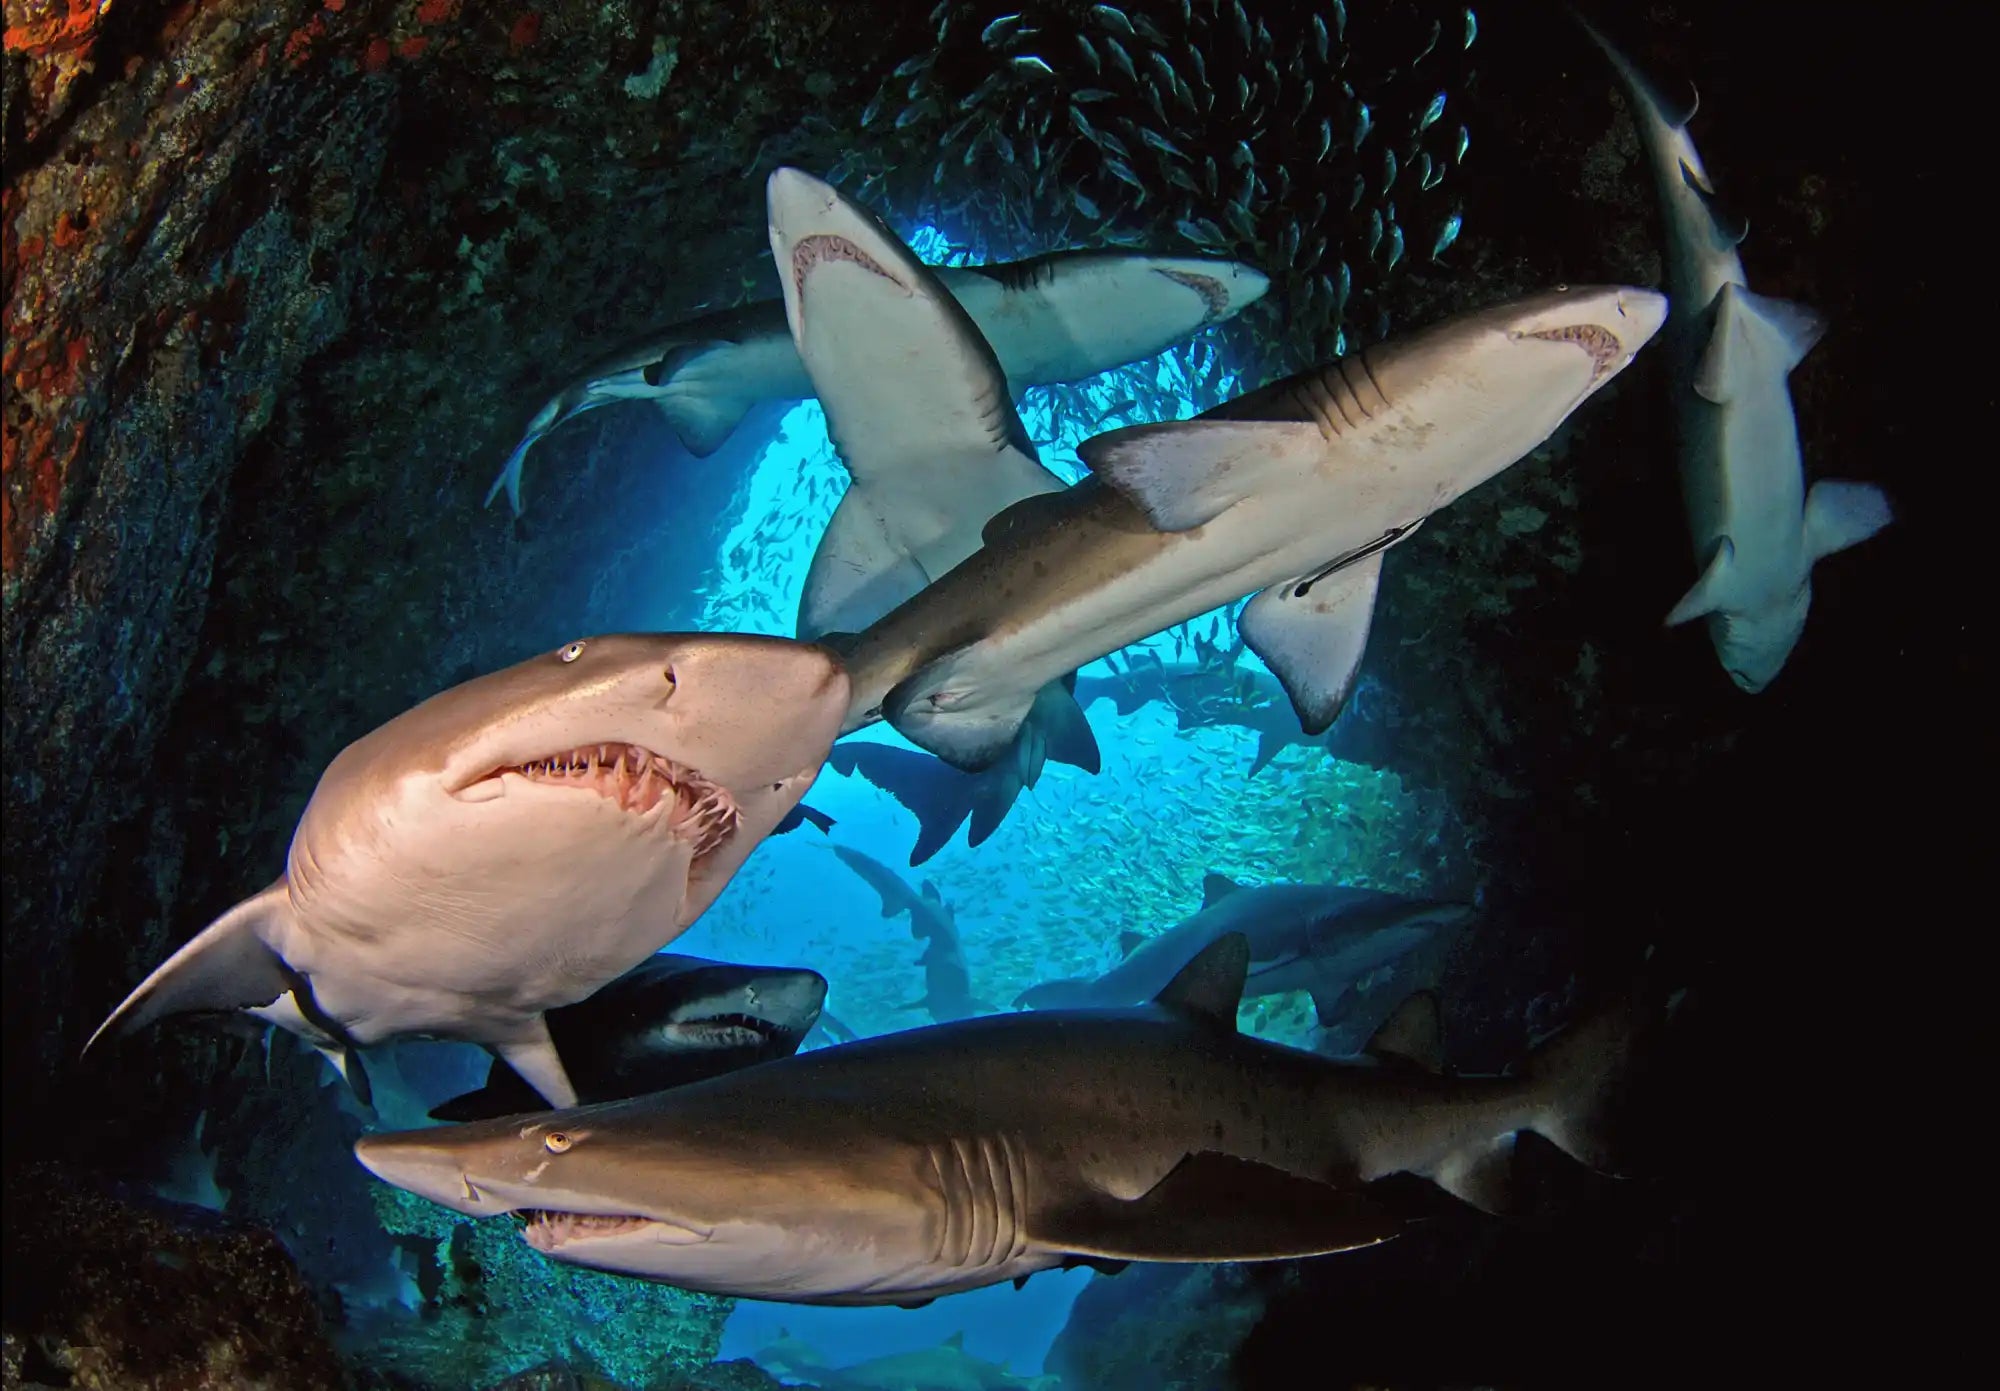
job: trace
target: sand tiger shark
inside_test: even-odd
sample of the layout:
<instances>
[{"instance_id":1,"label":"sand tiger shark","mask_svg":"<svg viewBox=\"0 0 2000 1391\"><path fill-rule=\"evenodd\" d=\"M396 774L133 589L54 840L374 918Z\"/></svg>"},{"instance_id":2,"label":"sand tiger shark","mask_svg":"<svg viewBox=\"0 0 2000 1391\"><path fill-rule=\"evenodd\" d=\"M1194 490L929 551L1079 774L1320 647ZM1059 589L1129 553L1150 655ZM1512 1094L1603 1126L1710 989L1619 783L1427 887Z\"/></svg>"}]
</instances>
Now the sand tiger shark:
<instances>
[{"instance_id":1,"label":"sand tiger shark","mask_svg":"<svg viewBox=\"0 0 2000 1391\"><path fill-rule=\"evenodd\" d=\"M1481 1207L1504 1208L1514 1135L1531 1129L1584 1163L1605 1165L1600 1120L1637 1014L1629 1008L1595 1016L1531 1052L1519 1077L1446 1077L1407 1060L1436 1056L1435 1000L1415 995L1374 1040L1370 1059L1341 1061L1248 1038L1234 1028L1250 950L1241 935L1228 935L1201 952L1148 1004L1136 1008L997 1015L901 1032L819 1050L644 1098L527 1117L364 1137L354 1147L360 1162L384 1181L476 1218L521 1213L526 1242L552 1259L719 1294L813 1304L911 1304L1080 1261L1240 1262L1308 1256L1379 1244L1403 1229L1364 1186L1391 1173L1414 1173Z\"/></svg>"},{"instance_id":2,"label":"sand tiger shark","mask_svg":"<svg viewBox=\"0 0 2000 1391\"><path fill-rule=\"evenodd\" d=\"M836 844L831 847L836 856L878 893L884 918L909 913L911 937L928 943L918 961L925 971L925 995L898 1008L926 1010L936 1022L949 1022L991 1010L972 996L968 969L953 911L933 882L925 879L920 890L915 890L888 866L854 848Z\"/></svg>"},{"instance_id":3,"label":"sand tiger shark","mask_svg":"<svg viewBox=\"0 0 2000 1391\"><path fill-rule=\"evenodd\" d=\"M1739 689L1756 694L1777 677L1803 630L1810 602L1810 570L1819 559L1866 540L1891 521L1890 505L1879 487L1824 479L1805 489L1798 431L1786 378L1824 332L1821 317L1800 305L1751 292L1737 250L1748 224L1722 210L1687 129L1696 103L1671 103L1611 44L1579 16L1579 21L1608 57L1629 97L1629 110L1662 199L1672 314L1668 335L1679 420L1682 488L1700 577L1666 618L1670 626L1703 617L1723 667Z\"/></svg>"},{"instance_id":4,"label":"sand tiger shark","mask_svg":"<svg viewBox=\"0 0 2000 1391\"><path fill-rule=\"evenodd\" d=\"M1204 876L1202 910L1156 936L1133 936L1125 959L1096 978L1045 981L1019 995L1015 1006L1031 1009L1113 1007L1135 1004L1153 996L1193 956L1224 935L1242 933L1250 948L1245 994L1253 997L1299 991L1312 996L1324 1044L1333 1052L1365 1041L1401 1001L1417 991L1435 989L1445 951L1456 939L1477 911L1468 903L1423 899L1335 883L1244 886L1218 873Z\"/></svg>"},{"instance_id":5,"label":"sand tiger shark","mask_svg":"<svg viewBox=\"0 0 2000 1391\"><path fill-rule=\"evenodd\" d=\"M1042 464L1018 417L1000 361L965 308L884 222L819 179L794 168L779 168L768 179L770 243L784 289L784 309L801 358L825 411L828 434L851 479L813 557L801 596L796 635L805 640L866 627L968 558L981 544L981 529L993 515L1026 498L1058 491L1065 485ZM1036 699L1036 717L1009 759L994 763L990 775L1010 784L995 796L1002 814L1050 755L1095 773L1101 761L1088 724L1065 684L1053 681Z\"/></svg>"},{"instance_id":6,"label":"sand tiger shark","mask_svg":"<svg viewBox=\"0 0 2000 1391\"><path fill-rule=\"evenodd\" d=\"M1024 499L988 523L980 551L857 636L827 639L844 653L854 691L845 733L885 718L907 738L959 767L977 770L1005 753L1043 684L1123 646L1248 594L1239 635L1283 683L1307 735L1328 729L1352 689L1368 633L1384 553L1439 509L1531 451L1631 360L1665 320L1666 299L1649 289L1567 287L1468 313L1255 391L1190 420L1123 428L1085 440L1079 452L1093 475L1069 490Z\"/></svg>"},{"instance_id":7,"label":"sand tiger shark","mask_svg":"<svg viewBox=\"0 0 2000 1391\"><path fill-rule=\"evenodd\" d=\"M1206 325L1231 317L1266 293L1269 278L1242 263L1211 259L1069 249L1010 264L934 270L940 282L966 309L997 355L1011 390L1080 379L1155 354ZM788 327L784 302L774 298L701 317L632 341L594 364L538 406L485 498L488 506L504 491L515 515L519 515L522 466L531 447L555 428L585 411L627 400L653 400L688 451L703 458L717 450L757 402L811 397L815 392Z\"/></svg>"},{"instance_id":8,"label":"sand tiger shark","mask_svg":"<svg viewBox=\"0 0 2000 1391\"><path fill-rule=\"evenodd\" d=\"M683 1085L794 1053L819 1019L827 991L826 978L809 969L756 966L664 953L655 955L581 1001L546 1012L548 1032L581 1103L616 1100ZM481 1119L546 1109L546 1103L504 1061L494 1060L485 1086L431 1108L430 1117L450 1121Z\"/></svg>"},{"instance_id":9,"label":"sand tiger shark","mask_svg":"<svg viewBox=\"0 0 2000 1391\"><path fill-rule=\"evenodd\" d=\"M826 649L774 637L652 633L589 638L444 691L347 746L326 768L294 832L283 876L218 919L151 974L92 1036L119 1035L179 1011L249 1009L344 1057L357 1047L401 1036L430 1036L487 1045L550 1103L569 1104L578 1097L543 1018L549 1010L576 1003L660 950L698 917L815 779L849 701L841 665Z\"/></svg>"}]
</instances>

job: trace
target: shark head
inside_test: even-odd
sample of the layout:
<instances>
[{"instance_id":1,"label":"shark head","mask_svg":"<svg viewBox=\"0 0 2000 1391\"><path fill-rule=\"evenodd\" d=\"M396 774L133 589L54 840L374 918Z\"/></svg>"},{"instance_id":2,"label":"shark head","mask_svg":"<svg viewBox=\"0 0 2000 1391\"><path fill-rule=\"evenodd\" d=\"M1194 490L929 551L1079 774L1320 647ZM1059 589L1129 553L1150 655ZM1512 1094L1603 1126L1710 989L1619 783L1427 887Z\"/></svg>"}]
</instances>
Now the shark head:
<instances>
[{"instance_id":1,"label":"shark head","mask_svg":"<svg viewBox=\"0 0 2000 1391\"><path fill-rule=\"evenodd\" d=\"M848 682L836 658L822 648L773 638L731 635L659 634L582 638L533 659L446 690L345 748L326 770L297 828L287 865L291 897L299 913L366 932L390 915L408 915L412 896L452 920L536 917L556 922L632 920L683 927L705 910L758 841L770 832L810 786L845 710Z\"/></svg>"},{"instance_id":2,"label":"shark head","mask_svg":"<svg viewBox=\"0 0 2000 1391\"><path fill-rule=\"evenodd\" d=\"M599 1000L637 1027L616 1044L623 1051L646 1053L720 1053L748 1050L774 1057L792 1055L819 1018L827 991L826 978L809 969L742 965L660 954L581 1005L557 1013L550 1023L560 1049L566 1013L587 1011Z\"/></svg>"},{"instance_id":3,"label":"shark head","mask_svg":"<svg viewBox=\"0 0 2000 1391\"><path fill-rule=\"evenodd\" d=\"M857 274L886 281L914 297L916 260L892 230L872 213L842 196L830 185L796 168L780 167L767 180L767 205L771 248L780 279L787 316L796 337L804 338L803 291L807 279L819 266L839 264L850 268Z\"/></svg>"},{"instance_id":4,"label":"shark head","mask_svg":"<svg viewBox=\"0 0 2000 1391\"><path fill-rule=\"evenodd\" d=\"M1802 634L1810 605L1810 578L1803 579L1790 598L1758 608L1745 610L1718 609L1706 617L1711 640L1730 679L1738 688L1751 695L1762 691L1777 677Z\"/></svg>"},{"instance_id":5,"label":"shark head","mask_svg":"<svg viewBox=\"0 0 2000 1391\"><path fill-rule=\"evenodd\" d=\"M1574 286L1522 297L1373 347L1344 361L1345 388L1367 411L1380 402L1409 407L1415 429L1438 432L1429 458L1451 458L1453 442L1477 444L1463 453L1484 467L1477 477L1439 472L1437 505L1443 505L1535 448L1586 400L1622 370L1665 323L1667 298L1651 290L1621 286Z\"/></svg>"},{"instance_id":6,"label":"shark head","mask_svg":"<svg viewBox=\"0 0 2000 1391\"><path fill-rule=\"evenodd\" d=\"M485 1217L513 1213L525 1218L524 1241L553 1260L661 1280L691 1289L809 1302L815 1289L852 1289L859 1273L919 1267L931 1254L937 1240L918 1188L930 1160L884 1136L778 1103L763 1108L721 1105L720 1080L628 1101L430 1129L363 1136L355 1145L356 1158L380 1179L466 1215ZM828 1142L841 1158L827 1159Z\"/></svg>"}]
</instances>

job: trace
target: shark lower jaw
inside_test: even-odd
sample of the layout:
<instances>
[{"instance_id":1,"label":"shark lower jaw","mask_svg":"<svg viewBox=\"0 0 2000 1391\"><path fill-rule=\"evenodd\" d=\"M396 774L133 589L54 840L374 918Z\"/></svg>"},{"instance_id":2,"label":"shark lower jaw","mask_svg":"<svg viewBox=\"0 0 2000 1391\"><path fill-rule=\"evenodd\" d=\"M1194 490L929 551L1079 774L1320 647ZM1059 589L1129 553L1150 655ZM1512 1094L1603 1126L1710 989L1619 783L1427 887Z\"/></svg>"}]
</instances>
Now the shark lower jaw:
<instances>
[{"instance_id":1,"label":"shark lower jaw","mask_svg":"<svg viewBox=\"0 0 2000 1391\"><path fill-rule=\"evenodd\" d=\"M592 796L614 803L625 814L656 819L672 835L693 845L693 860L698 867L731 842L744 818L731 792L696 770L636 744L606 743L572 748L529 762L499 766L453 794L462 801L487 802L506 796L510 778L578 796Z\"/></svg>"},{"instance_id":2,"label":"shark lower jaw","mask_svg":"<svg viewBox=\"0 0 2000 1391\"><path fill-rule=\"evenodd\" d=\"M660 1034L665 1041L681 1047L703 1050L718 1050L768 1045L786 1031L774 1022L752 1015L740 1013L722 1013L714 1015L670 1022L661 1027Z\"/></svg>"}]
</instances>

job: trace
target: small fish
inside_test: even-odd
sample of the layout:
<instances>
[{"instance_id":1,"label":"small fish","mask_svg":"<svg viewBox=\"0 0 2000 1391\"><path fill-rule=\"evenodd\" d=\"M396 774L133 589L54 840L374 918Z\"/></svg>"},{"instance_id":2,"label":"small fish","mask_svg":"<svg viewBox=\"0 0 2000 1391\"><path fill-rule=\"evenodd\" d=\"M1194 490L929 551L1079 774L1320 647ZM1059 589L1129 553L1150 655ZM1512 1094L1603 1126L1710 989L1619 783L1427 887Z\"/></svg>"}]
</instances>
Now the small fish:
<instances>
[{"instance_id":1,"label":"small fish","mask_svg":"<svg viewBox=\"0 0 2000 1391\"><path fill-rule=\"evenodd\" d=\"M1405 248L1405 239L1400 225L1391 223L1389 228L1388 243L1389 249L1384 270L1392 270L1403 255Z\"/></svg>"},{"instance_id":2,"label":"small fish","mask_svg":"<svg viewBox=\"0 0 2000 1391\"><path fill-rule=\"evenodd\" d=\"M1031 54L1022 54L1009 59L1011 64L1017 70L1053 76L1055 71L1048 63L1038 56Z\"/></svg>"},{"instance_id":3,"label":"small fish","mask_svg":"<svg viewBox=\"0 0 2000 1391\"><path fill-rule=\"evenodd\" d=\"M1322 116L1320 120L1319 141L1315 156L1315 163L1323 163L1330 151L1333 135L1330 117Z\"/></svg>"},{"instance_id":4,"label":"small fish","mask_svg":"<svg viewBox=\"0 0 2000 1391\"><path fill-rule=\"evenodd\" d=\"M1198 83L1203 89L1207 89L1209 85L1205 62L1199 47L1190 46L1187 52L1189 62Z\"/></svg>"},{"instance_id":5,"label":"small fish","mask_svg":"<svg viewBox=\"0 0 2000 1391\"><path fill-rule=\"evenodd\" d=\"M1154 73L1166 88L1171 89L1176 81L1176 75L1171 64L1162 53L1155 49L1148 51L1146 57Z\"/></svg>"},{"instance_id":6,"label":"small fish","mask_svg":"<svg viewBox=\"0 0 2000 1391\"><path fill-rule=\"evenodd\" d=\"M1435 260L1455 242L1462 228L1462 216L1454 212L1442 225L1434 241L1430 254L1431 259Z\"/></svg>"},{"instance_id":7,"label":"small fish","mask_svg":"<svg viewBox=\"0 0 2000 1391\"><path fill-rule=\"evenodd\" d=\"M1373 122L1372 113L1367 103L1361 102L1359 108L1355 130L1352 140L1352 149L1358 152L1372 129Z\"/></svg>"},{"instance_id":8,"label":"small fish","mask_svg":"<svg viewBox=\"0 0 2000 1391\"><path fill-rule=\"evenodd\" d=\"M989 47L996 47L1003 42L1021 25L1023 17L1019 12L1001 16L992 21L982 30L981 41Z\"/></svg>"},{"instance_id":9,"label":"small fish","mask_svg":"<svg viewBox=\"0 0 2000 1391\"><path fill-rule=\"evenodd\" d=\"M1095 220L1102 216L1096 203L1079 191L1074 191L1072 195L1072 200L1076 208L1087 218Z\"/></svg>"},{"instance_id":10,"label":"small fish","mask_svg":"<svg viewBox=\"0 0 2000 1391\"><path fill-rule=\"evenodd\" d=\"M1440 39L1442 30L1441 21L1433 19L1428 41L1422 50L1412 62L1413 67L1419 63L1433 51Z\"/></svg>"},{"instance_id":11,"label":"small fish","mask_svg":"<svg viewBox=\"0 0 2000 1391\"><path fill-rule=\"evenodd\" d=\"M1105 52L1113 65L1126 79L1136 85L1138 81L1138 75L1129 55L1124 46L1115 38L1106 35L1101 41Z\"/></svg>"},{"instance_id":12,"label":"small fish","mask_svg":"<svg viewBox=\"0 0 2000 1391\"><path fill-rule=\"evenodd\" d=\"M1167 181L1171 184L1182 189L1191 195L1199 195L1199 190L1184 168L1177 164L1163 164Z\"/></svg>"},{"instance_id":13,"label":"small fish","mask_svg":"<svg viewBox=\"0 0 2000 1391\"><path fill-rule=\"evenodd\" d=\"M1361 175L1357 174L1352 177L1352 182L1349 203L1349 212L1356 210L1366 194L1365 181Z\"/></svg>"},{"instance_id":14,"label":"small fish","mask_svg":"<svg viewBox=\"0 0 2000 1391\"><path fill-rule=\"evenodd\" d=\"M861 117L861 124L863 128L869 127L879 118L886 95L886 89L880 90L864 110Z\"/></svg>"},{"instance_id":15,"label":"small fish","mask_svg":"<svg viewBox=\"0 0 2000 1391\"><path fill-rule=\"evenodd\" d=\"M1384 228L1381 210L1371 210L1370 225L1365 254L1372 258L1380 245L1384 234Z\"/></svg>"},{"instance_id":16,"label":"small fish","mask_svg":"<svg viewBox=\"0 0 2000 1391\"><path fill-rule=\"evenodd\" d=\"M1114 157L1107 157L1104 161L1104 166L1114 177L1138 190L1143 197L1146 192L1146 186L1126 163Z\"/></svg>"},{"instance_id":17,"label":"small fish","mask_svg":"<svg viewBox=\"0 0 2000 1391\"><path fill-rule=\"evenodd\" d=\"M901 130L921 119L935 114L935 103L925 100L913 104L905 108L898 116L894 124L894 129Z\"/></svg>"},{"instance_id":18,"label":"small fish","mask_svg":"<svg viewBox=\"0 0 2000 1391\"><path fill-rule=\"evenodd\" d=\"M1231 153L1231 164L1240 168L1251 166L1254 162L1254 154L1247 141L1239 139Z\"/></svg>"},{"instance_id":19,"label":"small fish","mask_svg":"<svg viewBox=\"0 0 2000 1391\"><path fill-rule=\"evenodd\" d=\"M895 78L907 78L923 70L930 64L933 55L929 53L921 53L905 61L896 68L891 75Z\"/></svg>"},{"instance_id":20,"label":"small fish","mask_svg":"<svg viewBox=\"0 0 2000 1391\"><path fill-rule=\"evenodd\" d=\"M1428 153L1423 153L1421 157L1420 189L1427 191L1442 181L1444 170L1442 165L1434 162Z\"/></svg>"},{"instance_id":21,"label":"small fish","mask_svg":"<svg viewBox=\"0 0 2000 1391\"><path fill-rule=\"evenodd\" d=\"M1462 125L1459 129L1458 136L1455 144L1454 163L1462 163L1469 146L1469 133L1466 127Z\"/></svg>"},{"instance_id":22,"label":"small fish","mask_svg":"<svg viewBox=\"0 0 2000 1391\"><path fill-rule=\"evenodd\" d=\"M1078 47L1093 73L1102 73L1102 62L1098 52L1087 36L1079 32L1075 37Z\"/></svg>"},{"instance_id":23,"label":"small fish","mask_svg":"<svg viewBox=\"0 0 2000 1391\"><path fill-rule=\"evenodd\" d=\"M1099 3L1091 6L1089 13L1098 24L1114 33L1129 37L1136 37L1132 23L1123 12L1111 5Z\"/></svg>"},{"instance_id":24,"label":"small fish","mask_svg":"<svg viewBox=\"0 0 2000 1391\"><path fill-rule=\"evenodd\" d=\"M1393 187L1400 171L1394 148L1385 149L1384 164L1384 174L1382 186L1382 192L1386 195Z\"/></svg>"},{"instance_id":25,"label":"small fish","mask_svg":"<svg viewBox=\"0 0 2000 1391\"><path fill-rule=\"evenodd\" d=\"M1440 90L1433 97L1419 120L1418 131L1426 130L1442 116L1446 108L1447 94Z\"/></svg>"},{"instance_id":26,"label":"small fish","mask_svg":"<svg viewBox=\"0 0 2000 1391\"><path fill-rule=\"evenodd\" d=\"M1207 194L1211 197L1218 196L1219 186L1218 168L1212 156L1204 155L1202 165L1202 183Z\"/></svg>"},{"instance_id":27,"label":"small fish","mask_svg":"<svg viewBox=\"0 0 2000 1391\"><path fill-rule=\"evenodd\" d=\"M1347 16L1343 0L1333 0L1332 10L1335 22L1334 33L1335 39L1344 43L1344 33L1347 20Z\"/></svg>"},{"instance_id":28,"label":"small fish","mask_svg":"<svg viewBox=\"0 0 2000 1391\"><path fill-rule=\"evenodd\" d=\"M1477 18L1473 10L1469 7L1464 10L1464 35L1462 47L1466 49L1470 48L1477 36L1478 28Z\"/></svg>"},{"instance_id":29,"label":"small fish","mask_svg":"<svg viewBox=\"0 0 2000 1391\"><path fill-rule=\"evenodd\" d=\"M1137 31L1137 36L1146 42L1158 46L1166 46L1169 41L1166 35L1142 13L1136 13L1130 18Z\"/></svg>"},{"instance_id":30,"label":"small fish","mask_svg":"<svg viewBox=\"0 0 2000 1391\"><path fill-rule=\"evenodd\" d=\"M1072 104L1069 109L1070 120L1072 124L1082 136L1094 142L1098 140L1098 132L1078 106Z\"/></svg>"},{"instance_id":31,"label":"small fish","mask_svg":"<svg viewBox=\"0 0 2000 1391\"><path fill-rule=\"evenodd\" d=\"M1252 47L1252 33L1247 15L1240 0L1232 0L1234 24L1240 45L1247 51Z\"/></svg>"},{"instance_id":32,"label":"small fish","mask_svg":"<svg viewBox=\"0 0 2000 1391\"><path fill-rule=\"evenodd\" d=\"M1237 76L1237 102L1239 109L1248 109L1251 93L1250 85L1246 76L1239 72Z\"/></svg>"},{"instance_id":33,"label":"small fish","mask_svg":"<svg viewBox=\"0 0 2000 1391\"><path fill-rule=\"evenodd\" d=\"M1074 103L1097 103L1111 98L1114 94L1107 90L1095 87L1079 89L1073 92L1070 99Z\"/></svg>"}]
</instances>

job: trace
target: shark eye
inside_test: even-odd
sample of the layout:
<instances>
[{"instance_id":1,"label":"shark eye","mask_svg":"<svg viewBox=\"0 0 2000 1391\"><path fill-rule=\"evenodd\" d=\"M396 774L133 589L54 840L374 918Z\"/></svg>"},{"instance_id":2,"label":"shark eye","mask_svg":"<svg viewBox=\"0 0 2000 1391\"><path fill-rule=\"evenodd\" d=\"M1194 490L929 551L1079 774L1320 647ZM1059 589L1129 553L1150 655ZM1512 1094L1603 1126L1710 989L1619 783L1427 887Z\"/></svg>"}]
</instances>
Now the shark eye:
<instances>
[{"instance_id":1,"label":"shark eye","mask_svg":"<svg viewBox=\"0 0 2000 1391\"><path fill-rule=\"evenodd\" d=\"M567 1132L555 1131L549 1133L544 1140L545 1147L551 1154L562 1154L571 1149L574 1143L573 1139Z\"/></svg>"},{"instance_id":2,"label":"shark eye","mask_svg":"<svg viewBox=\"0 0 2000 1391\"><path fill-rule=\"evenodd\" d=\"M574 662L581 656L587 644L582 640L577 640L565 645L559 652L559 659L565 664Z\"/></svg>"}]
</instances>

